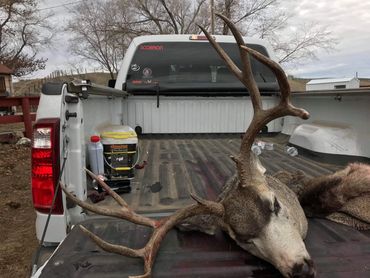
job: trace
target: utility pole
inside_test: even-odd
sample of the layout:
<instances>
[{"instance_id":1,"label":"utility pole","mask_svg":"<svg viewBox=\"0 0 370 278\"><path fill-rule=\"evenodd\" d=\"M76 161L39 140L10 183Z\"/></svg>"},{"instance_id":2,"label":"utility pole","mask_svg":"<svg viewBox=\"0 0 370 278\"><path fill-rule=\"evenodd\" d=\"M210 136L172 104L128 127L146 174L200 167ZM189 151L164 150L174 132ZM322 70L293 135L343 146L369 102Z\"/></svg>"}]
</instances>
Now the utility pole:
<instances>
[{"instance_id":1,"label":"utility pole","mask_svg":"<svg viewBox=\"0 0 370 278\"><path fill-rule=\"evenodd\" d=\"M211 34L214 34L215 30L215 19L214 4L214 0L210 0L211 2Z\"/></svg>"}]
</instances>

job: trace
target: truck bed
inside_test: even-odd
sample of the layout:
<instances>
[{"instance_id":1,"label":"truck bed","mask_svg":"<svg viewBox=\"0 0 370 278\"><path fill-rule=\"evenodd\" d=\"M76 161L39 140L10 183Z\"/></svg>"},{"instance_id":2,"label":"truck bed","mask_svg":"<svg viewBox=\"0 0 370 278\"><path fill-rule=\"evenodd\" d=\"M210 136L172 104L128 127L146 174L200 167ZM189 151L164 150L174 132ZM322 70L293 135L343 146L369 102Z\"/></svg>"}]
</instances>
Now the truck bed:
<instances>
[{"instance_id":1,"label":"truck bed","mask_svg":"<svg viewBox=\"0 0 370 278\"><path fill-rule=\"evenodd\" d=\"M147 161L147 165L143 169L135 170L135 178L132 182L132 193L122 195L132 208L141 213L168 212L192 203L189 192L191 190L201 197L211 200L216 200L224 184L235 172L235 163L230 159L230 155L234 155L238 152L241 139L240 135L213 135L209 134L199 135L169 135L143 136L139 141L141 157L140 161ZM295 157L289 156L285 151L285 145L289 137L280 134L276 136L261 135L259 140L274 143L274 151L264 150L260 156L260 160L267 170L267 174L273 174L280 170L294 171L299 169L305 172L308 176L313 177L330 173L337 170L339 166L328 164L322 164L299 155ZM112 198L107 198L98 205L114 204Z\"/></svg>"},{"instance_id":2,"label":"truck bed","mask_svg":"<svg viewBox=\"0 0 370 278\"><path fill-rule=\"evenodd\" d=\"M191 188L200 196L214 200L225 182L234 173L234 165L228 155L237 153L240 142L240 135L177 135L179 136L153 136L141 138L142 160L149 162L144 168L136 171L136 178L132 185L132 193L122 195L136 210L148 215L159 217L191 202L188 192ZM228 236L220 231L214 237L197 232L180 232L172 229L163 242L154 266L153 277L280 277L279 272L271 265L251 255L237 246ZM370 232L360 232L351 228L322 219L310 219L306 245L315 263L319 277L370 277ZM143 273L143 262L139 259L125 257L103 251L84 235L79 228L75 227L60 246L44 268L40 277L126 277ZM310 176L316 176L329 173L340 168L332 164L322 164L299 155L293 158L285 153L285 146L288 137L278 136L262 136L260 140L274 143L274 151L264 151L260 157L269 174L284 169L290 171L300 169ZM109 242L126 245L132 248L139 248L144 246L150 234L150 228L135 225L126 221L110 218L93 216L82 224ZM109 197L99 204L114 203Z\"/></svg>"}]
</instances>

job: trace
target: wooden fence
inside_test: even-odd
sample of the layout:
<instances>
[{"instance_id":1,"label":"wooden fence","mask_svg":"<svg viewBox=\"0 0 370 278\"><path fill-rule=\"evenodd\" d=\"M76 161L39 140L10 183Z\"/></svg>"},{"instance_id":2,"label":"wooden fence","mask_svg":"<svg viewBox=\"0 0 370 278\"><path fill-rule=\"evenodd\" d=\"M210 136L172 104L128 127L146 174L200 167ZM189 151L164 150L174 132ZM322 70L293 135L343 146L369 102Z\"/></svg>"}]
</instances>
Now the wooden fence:
<instances>
[{"instance_id":1,"label":"wooden fence","mask_svg":"<svg viewBox=\"0 0 370 278\"><path fill-rule=\"evenodd\" d=\"M31 139L32 135L32 121L34 121L36 117L36 113L31 113L31 106L38 106L40 97L36 96L26 96L24 97L16 97L0 98L0 108L4 107L9 108L14 106L21 107L22 114L8 115L0 116L0 124L5 124L23 122L25 129L25 136Z\"/></svg>"}]
</instances>

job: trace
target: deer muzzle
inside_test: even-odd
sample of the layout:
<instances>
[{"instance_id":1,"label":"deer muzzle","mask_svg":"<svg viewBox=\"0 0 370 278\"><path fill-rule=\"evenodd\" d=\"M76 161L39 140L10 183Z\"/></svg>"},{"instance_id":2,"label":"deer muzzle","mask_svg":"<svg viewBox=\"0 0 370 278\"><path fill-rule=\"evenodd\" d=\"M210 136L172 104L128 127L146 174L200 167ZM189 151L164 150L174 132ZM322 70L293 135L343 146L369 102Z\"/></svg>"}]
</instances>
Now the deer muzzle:
<instances>
[{"instance_id":1,"label":"deer muzzle","mask_svg":"<svg viewBox=\"0 0 370 278\"><path fill-rule=\"evenodd\" d=\"M289 277L296 278L312 278L316 276L316 271L314 267L313 261L310 259L306 259L302 262L304 263L298 263L294 265L290 274L289 273Z\"/></svg>"}]
</instances>

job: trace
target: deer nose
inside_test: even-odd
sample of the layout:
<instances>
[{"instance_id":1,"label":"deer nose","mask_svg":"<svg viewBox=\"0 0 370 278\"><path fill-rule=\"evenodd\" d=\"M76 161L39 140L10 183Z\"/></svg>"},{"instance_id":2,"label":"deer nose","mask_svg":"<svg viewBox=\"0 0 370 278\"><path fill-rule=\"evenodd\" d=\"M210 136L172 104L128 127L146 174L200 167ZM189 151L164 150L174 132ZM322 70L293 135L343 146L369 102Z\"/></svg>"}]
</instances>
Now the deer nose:
<instances>
[{"instance_id":1,"label":"deer nose","mask_svg":"<svg viewBox=\"0 0 370 278\"><path fill-rule=\"evenodd\" d=\"M314 278L316 275L316 273L313 262L311 259L305 259L303 263L296 263L293 267L290 277L295 278Z\"/></svg>"}]
</instances>

